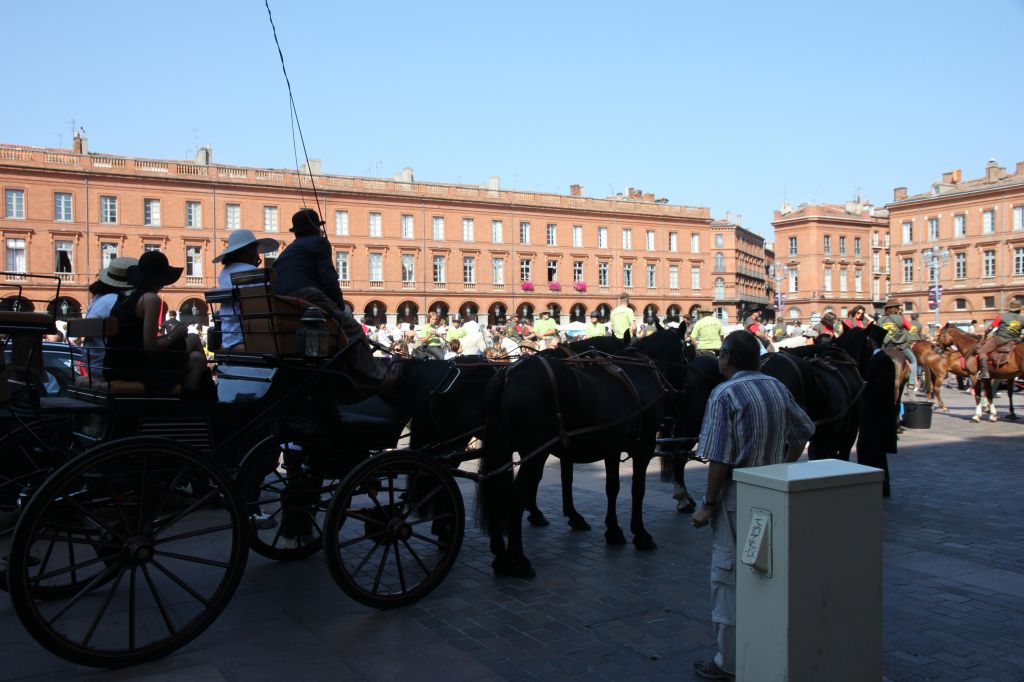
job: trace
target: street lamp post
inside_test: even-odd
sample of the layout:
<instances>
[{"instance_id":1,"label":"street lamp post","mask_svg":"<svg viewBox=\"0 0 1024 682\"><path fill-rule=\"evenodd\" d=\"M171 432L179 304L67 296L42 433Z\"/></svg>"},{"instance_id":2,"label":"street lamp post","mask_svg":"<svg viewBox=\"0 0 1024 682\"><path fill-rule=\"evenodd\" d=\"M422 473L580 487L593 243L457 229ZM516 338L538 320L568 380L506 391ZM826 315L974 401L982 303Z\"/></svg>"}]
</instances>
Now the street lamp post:
<instances>
[{"instance_id":1,"label":"street lamp post","mask_svg":"<svg viewBox=\"0 0 1024 682\"><path fill-rule=\"evenodd\" d=\"M950 255L949 249L942 249L937 245L923 251L923 255L925 263L932 271L933 277L932 296L929 298L934 300L935 312L935 329L938 330L940 326L940 312L941 290L939 282L940 280L940 270L942 266L948 263Z\"/></svg>"},{"instance_id":2,"label":"street lamp post","mask_svg":"<svg viewBox=\"0 0 1024 682\"><path fill-rule=\"evenodd\" d=\"M775 297L776 319L778 320L780 316L784 317L783 313L784 299L784 295L781 290L781 283L789 274L789 266L783 266L780 271L773 265L769 267L769 276L773 278L776 284L775 293Z\"/></svg>"}]
</instances>

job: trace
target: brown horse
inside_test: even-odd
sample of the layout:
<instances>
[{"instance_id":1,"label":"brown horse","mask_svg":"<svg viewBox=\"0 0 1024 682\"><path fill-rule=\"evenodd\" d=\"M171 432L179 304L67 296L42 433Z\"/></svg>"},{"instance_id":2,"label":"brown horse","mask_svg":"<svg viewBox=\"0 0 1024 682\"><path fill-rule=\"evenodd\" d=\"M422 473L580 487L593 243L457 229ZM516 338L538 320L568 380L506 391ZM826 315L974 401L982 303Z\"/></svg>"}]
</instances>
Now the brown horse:
<instances>
[{"instance_id":1,"label":"brown horse","mask_svg":"<svg viewBox=\"0 0 1024 682\"><path fill-rule=\"evenodd\" d=\"M990 379L979 379L977 375L979 369L978 356L972 352L980 340L947 323L941 329L937 337L939 345L946 348L955 345L957 349L966 359L965 373L971 378L975 391L976 411L971 421L980 422L984 407L983 399L988 402L989 422L997 421L997 413L993 399L993 381L1006 380L1008 384L1009 412L1008 419L1016 419L1013 403L1014 382L1024 371L1024 344L1017 344L1013 346L1006 363L999 367L994 367L990 362ZM958 357L955 365L960 365Z\"/></svg>"},{"instance_id":2,"label":"brown horse","mask_svg":"<svg viewBox=\"0 0 1024 682\"><path fill-rule=\"evenodd\" d=\"M894 390L896 403L899 403L902 399L903 390L910 377L911 369L911 364L901 350L891 346L882 349L895 365L895 381Z\"/></svg>"},{"instance_id":3,"label":"brown horse","mask_svg":"<svg viewBox=\"0 0 1024 682\"><path fill-rule=\"evenodd\" d=\"M941 352L935 352L927 357L927 361L924 365L925 369L926 386L928 397L937 401L939 411L946 412L950 411L941 398L941 390L947 375L951 373L957 376L970 379L970 372L961 365L961 353L953 347Z\"/></svg>"}]
</instances>

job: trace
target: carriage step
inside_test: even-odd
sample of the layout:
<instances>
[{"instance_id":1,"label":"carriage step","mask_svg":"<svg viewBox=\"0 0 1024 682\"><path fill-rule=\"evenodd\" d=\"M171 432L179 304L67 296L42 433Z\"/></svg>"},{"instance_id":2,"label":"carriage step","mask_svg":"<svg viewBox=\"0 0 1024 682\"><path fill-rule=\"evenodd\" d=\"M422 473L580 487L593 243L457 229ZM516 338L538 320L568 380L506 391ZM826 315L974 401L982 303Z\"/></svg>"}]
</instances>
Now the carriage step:
<instances>
[{"instance_id":1,"label":"carriage step","mask_svg":"<svg viewBox=\"0 0 1024 682\"><path fill-rule=\"evenodd\" d=\"M253 528L257 530L269 530L277 527L278 523L273 517L263 512L261 512L250 516L250 521Z\"/></svg>"}]
</instances>

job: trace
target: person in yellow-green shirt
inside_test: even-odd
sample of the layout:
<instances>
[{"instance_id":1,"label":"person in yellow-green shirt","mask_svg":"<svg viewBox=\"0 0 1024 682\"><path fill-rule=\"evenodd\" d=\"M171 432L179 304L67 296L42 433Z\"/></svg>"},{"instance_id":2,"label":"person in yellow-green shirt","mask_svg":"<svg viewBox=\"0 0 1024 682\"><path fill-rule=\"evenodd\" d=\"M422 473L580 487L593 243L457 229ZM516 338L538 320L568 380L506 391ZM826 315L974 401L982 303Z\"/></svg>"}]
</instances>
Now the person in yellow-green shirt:
<instances>
[{"instance_id":1,"label":"person in yellow-green shirt","mask_svg":"<svg viewBox=\"0 0 1024 682\"><path fill-rule=\"evenodd\" d=\"M721 347L724 335L723 328L720 321L712 315L711 311L702 311L698 312L699 318L690 331L689 335L698 355L717 355Z\"/></svg>"},{"instance_id":2,"label":"person in yellow-green shirt","mask_svg":"<svg viewBox=\"0 0 1024 682\"><path fill-rule=\"evenodd\" d=\"M542 348L547 347L553 340L557 339L557 323L551 318L548 310L542 310L540 314L541 318L534 323L533 330L535 338Z\"/></svg>"},{"instance_id":3,"label":"person in yellow-green shirt","mask_svg":"<svg viewBox=\"0 0 1024 682\"><path fill-rule=\"evenodd\" d=\"M610 313L610 322L613 335L617 338L622 339L628 330L631 338L635 338L637 331L636 321L634 311L629 306L629 295L624 293L619 295L618 300L619 305Z\"/></svg>"},{"instance_id":4,"label":"person in yellow-green shirt","mask_svg":"<svg viewBox=\"0 0 1024 682\"><path fill-rule=\"evenodd\" d=\"M600 322L600 314L597 310L590 314L590 321L586 326L584 330L584 338L599 338L607 335L607 324Z\"/></svg>"},{"instance_id":5,"label":"person in yellow-green shirt","mask_svg":"<svg viewBox=\"0 0 1024 682\"><path fill-rule=\"evenodd\" d=\"M446 331L446 339L449 344L453 341L462 339L468 332L463 328L461 319L456 318L452 323L451 327Z\"/></svg>"}]
</instances>

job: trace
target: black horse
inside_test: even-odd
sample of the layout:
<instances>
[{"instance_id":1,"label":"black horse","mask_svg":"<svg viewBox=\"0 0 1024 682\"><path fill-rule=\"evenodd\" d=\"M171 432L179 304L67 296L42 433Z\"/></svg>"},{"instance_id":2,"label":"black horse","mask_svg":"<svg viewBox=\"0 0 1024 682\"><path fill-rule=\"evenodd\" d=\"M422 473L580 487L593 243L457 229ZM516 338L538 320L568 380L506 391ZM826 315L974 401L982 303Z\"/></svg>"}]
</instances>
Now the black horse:
<instances>
[{"instance_id":1,"label":"black horse","mask_svg":"<svg viewBox=\"0 0 1024 682\"><path fill-rule=\"evenodd\" d=\"M796 400L816 424L816 431L809 444L808 455L812 460L832 457L848 460L859 428L861 381L871 356L871 350L863 329L856 328L848 330L832 343L803 347L762 355L761 370L785 384ZM677 510L684 514L694 511L696 505L685 486L685 466L692 457L690 439L696 439L699 434L707 399L713 387L725 380L718 370L717 359L698 357L689 365L685 400L684 421L679 434L686 439L681 450L663 456L662 479L673 481L673 496L677 501Z\"/></svg>"},{"instance_id":2,"label":"black horse","mask_svg":"<svg viewBox=\"0 0 1024 682\"><path fill-rule=\"evenodd\" d=\"M643 525L642 514L646 470L653 453L656 433L667 417L679 418L680 392L685 386L685 363L682 350L682 333L675 330L660 330L628 347L617 358L588 360L533 357L522 360L497 377L489 390L483 452L478 500L481 526L489 534L495 574L522 577L535 575L523 551L521 528L523 511L535 495L549 452L573 463L605 462L608 473L606 487L608 502L605 539L610 544L625 544L625 537L617 521L615 505L619 489L618 468L620 453L627 452L633 460L631 529L637 549L654 549L656 544ZM512 452L521 454L518 475L512 475ZM508 547L503 536L508 533Z\"/></svg>"},{"instance_id":3,"label":"black horse","mask_svg":"<svg viewBox=\"0 0 1024 682\"><path fill-rule=\"evenodd\" d=\"M864 373L870 357L870 351L864 331L858 327L847 330L833 342L800 347L762 356L762 372L778 379L787 386L797 402L815 423L816 429L808 445L808 459L836 458L848 461L860 425L861 399Z\"/></svg>"},{"instance_id":4,"label":"black horse","mask_svg":"<svg viewBox=\"0 0 1024 682\"><path fill-rule=\"evenodd\" d=\"M709 396L714 388L726 379L719 371L718 358L704 355L697 355L688 364L686 372L686 388L682 401L680 421L672 434L666 434L682 440L677 444L661 446L659 454L662 460L661 475L662 481L673 481L673 496L677 501L677 510L681 513L689 513L695 511L696 503L689 494L685 484L685 466L693 457L693 451L699 436Z\"/></svg>"}]
</instances>

